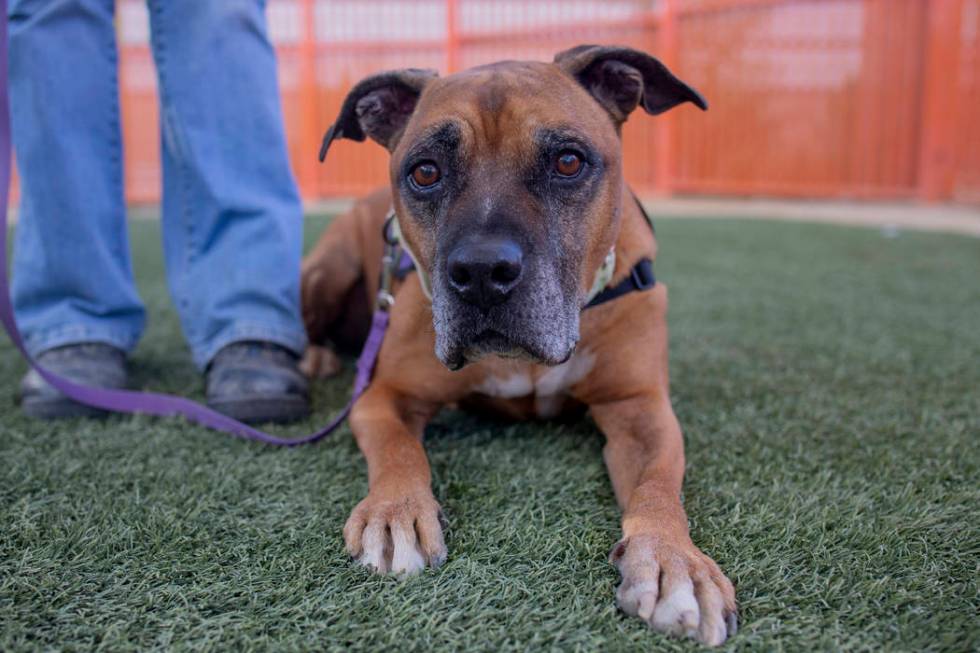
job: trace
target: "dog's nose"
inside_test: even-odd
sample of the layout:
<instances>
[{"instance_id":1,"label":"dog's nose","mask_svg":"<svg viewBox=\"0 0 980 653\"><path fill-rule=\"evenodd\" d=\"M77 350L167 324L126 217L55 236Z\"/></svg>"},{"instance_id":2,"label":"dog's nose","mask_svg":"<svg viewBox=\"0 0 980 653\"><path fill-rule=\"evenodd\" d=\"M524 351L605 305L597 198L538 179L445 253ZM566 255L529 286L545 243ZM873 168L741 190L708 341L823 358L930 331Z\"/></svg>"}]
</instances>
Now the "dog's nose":
<instances>
[{"instance_id":1,"label":"dog's nose","mask_svg":"<svg viewBox=\"0 0 980 653\"><path fill-rule=\"evenodd\" d=\"M456 247L448 257L447 266L449 285L463 300L484 310L505 301L519 282L522 274L523 253L521 247L512 240L500 238L482 238L477 241L471 241Z\"/></svg>"}]
</instances>

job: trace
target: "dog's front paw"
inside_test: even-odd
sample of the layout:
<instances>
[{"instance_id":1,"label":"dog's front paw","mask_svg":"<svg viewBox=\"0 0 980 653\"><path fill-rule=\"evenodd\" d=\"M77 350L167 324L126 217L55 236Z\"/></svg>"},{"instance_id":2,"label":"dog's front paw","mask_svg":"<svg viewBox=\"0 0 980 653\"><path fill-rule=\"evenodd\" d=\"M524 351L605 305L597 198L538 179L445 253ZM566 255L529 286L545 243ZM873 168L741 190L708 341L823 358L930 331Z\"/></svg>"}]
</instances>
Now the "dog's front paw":
<instances>
[{"instance_id":1,"label":"dog's front paw","mask_svg":"<svg viewBox=\"0 0 980 653\"><path fill-rule=\"evenodd\" d=\"M347 552L361 564L379 573L390 573L401 576L407 576L420 572L425 566L438 567L445 561L447 553L440 521L440 507L429 492L389 499L370 494L355 507L344 528L344 536Z\"/></svg>"},{"instance_id":2,"label":"dog's front paw","mask_svg":"<svg viewBox=\"0 0 980 653\"><path fill-rule=\"evenodd\" d=\"M715 562L688 541L679 545L668 543L653 535L635 535L616 544L609 558L621 572L622 581L616 592L617 604L627 614L641 618L654 629L671 635L691 637L706 645L719 645L736 632L737 622L734 588Z\"/></svg>"}]
</instances>

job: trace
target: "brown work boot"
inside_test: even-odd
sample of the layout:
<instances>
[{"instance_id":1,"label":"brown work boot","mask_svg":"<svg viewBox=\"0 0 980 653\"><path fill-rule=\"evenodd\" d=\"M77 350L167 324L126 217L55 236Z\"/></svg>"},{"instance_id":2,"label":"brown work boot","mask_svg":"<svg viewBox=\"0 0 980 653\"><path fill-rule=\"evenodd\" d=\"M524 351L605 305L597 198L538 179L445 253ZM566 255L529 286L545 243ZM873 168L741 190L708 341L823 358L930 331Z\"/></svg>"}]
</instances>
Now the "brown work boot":
<instances>
[{"instance_id":1,"label":"brown work boot","mask_svg":"<svg viewBox=\"0 0 980 653\"><path fill-rule=\"evenodd\" d=\"M299 357L289 350L276 344L260 341L243 341L230 344L220 350L208 365L206 372L206 391L207 403L211 408L240 421L250 423L295 421L307 417L310 413L308 381L298 368Z\"/></svg>"}]
</instances>

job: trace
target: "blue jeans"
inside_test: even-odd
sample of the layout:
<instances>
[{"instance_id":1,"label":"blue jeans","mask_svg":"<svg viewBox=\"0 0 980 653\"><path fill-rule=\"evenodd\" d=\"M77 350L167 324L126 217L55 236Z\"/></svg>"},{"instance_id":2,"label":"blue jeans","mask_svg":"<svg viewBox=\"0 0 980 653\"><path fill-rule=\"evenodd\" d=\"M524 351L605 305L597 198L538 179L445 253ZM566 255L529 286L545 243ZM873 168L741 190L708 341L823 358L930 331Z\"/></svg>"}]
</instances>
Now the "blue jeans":
<instances>
[{"instance_id":1,"label":"blue jeans","mask_svg":"<svg viewBox=\"0 0 980 653\"><path fill-rule=\"evenodd\" d=\"M303 209L288 161L276 75L275 54L268 38L262 0L149 0L151 38L159 85L163 168L162 230L169 286L196 363L202 367L227 343L265 339L301 353L306 341L299 310L299 280ZM14 141L23 197L15 243L12 292L18 323L33 354L74 342L103 342L128 351L135 346L144 327L145 311L134 284L126 231L113 0L14 0L10 7L10 88Z\"/></svg>"}]
</instances>

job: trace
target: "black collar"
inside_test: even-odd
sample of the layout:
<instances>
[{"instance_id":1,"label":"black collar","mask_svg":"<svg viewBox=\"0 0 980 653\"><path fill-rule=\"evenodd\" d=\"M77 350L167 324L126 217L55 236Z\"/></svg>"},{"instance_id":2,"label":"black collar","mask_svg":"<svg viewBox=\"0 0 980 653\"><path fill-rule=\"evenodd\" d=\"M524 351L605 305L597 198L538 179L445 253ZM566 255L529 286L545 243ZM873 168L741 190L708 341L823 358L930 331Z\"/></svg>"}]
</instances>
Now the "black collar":
<instances>
[{"instance_id":1,"label":"black collar","mask_svg":"<svg viewBox=\"0 0 980 653\"><path fill-rule=\"evenodd\" d=\"M643 258L630 270L630 274L616 285L606 287L587 304L583 308L583 310L593 307L618 298L626 294L636 291L643 291L654 287L656 283L652 260L648 258Z\"/></svg>"}]
</instances>

